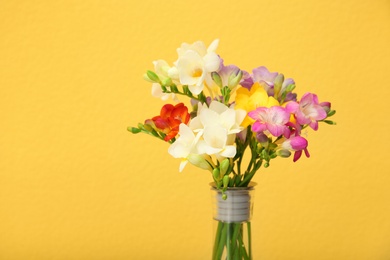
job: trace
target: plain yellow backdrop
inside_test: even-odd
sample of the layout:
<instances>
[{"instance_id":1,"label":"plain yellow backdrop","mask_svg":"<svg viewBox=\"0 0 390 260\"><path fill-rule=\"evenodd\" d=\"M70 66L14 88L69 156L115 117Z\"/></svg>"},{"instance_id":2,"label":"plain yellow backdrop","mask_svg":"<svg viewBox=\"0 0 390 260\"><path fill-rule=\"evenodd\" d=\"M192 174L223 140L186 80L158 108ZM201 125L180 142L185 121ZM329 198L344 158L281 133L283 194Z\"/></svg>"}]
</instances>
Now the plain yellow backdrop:
<instances>
[{"instance_id":1,"label":"plain yellow backdrop","mask_svg":"<svg viewBox=\"0 0 390 260\"><path fill-rule=\"evenodd\" d=\"M293 164L291 159L275 159L268 169L262 169L253 180L257 182L253 224L254 259L284 260L390 260L390 193L389 124L390 28L390 2L386 0L358 1L283 1L247 0L237 1L119 0L3 1L0 10L0 260L51 259L77 260L136 259L209 259L211 254L212 230L209 173L189 165L182 174L178 172L179 161L167 153L168 145L145 135L133 135L125 129L157 114L163 102L150 95L151 85L142 78L144 71L153 68L152 61L157 59L176 60L176 49L183 42L204 41L207 45L216 38L220 39L218 51L227 64L235 64L248 71L262 65L295 79L299 96L309 91L317 93L321 101L331 101L336 111L337 126L320 125L319 132L309 132L310 157Z\"/></svg>"}]
</instances>

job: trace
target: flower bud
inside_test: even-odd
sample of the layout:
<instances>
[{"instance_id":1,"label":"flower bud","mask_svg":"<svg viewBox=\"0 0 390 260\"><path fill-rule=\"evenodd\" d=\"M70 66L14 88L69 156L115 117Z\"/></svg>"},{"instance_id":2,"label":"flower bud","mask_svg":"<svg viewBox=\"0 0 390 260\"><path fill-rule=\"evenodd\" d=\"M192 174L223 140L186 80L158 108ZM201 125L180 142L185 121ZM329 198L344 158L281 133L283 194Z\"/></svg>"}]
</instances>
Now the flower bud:
<instances>
[{"instance_id":1,"label":"flower bud","mask_svg":"<svg viewBox=\"0 0 390 260\"><path fill-rule=\"evenodd\" d=\"M230 164L230 160L227 158L225 158L220 164L220 175L222 176L226 174L229 168Z\"/></svg>"},{"instance_id":2,"label":"flower bud","mask_svg":"<svg viewBox=\"0 0 390 260\"><path fill-rule=\"evenodd\" d=\"M149 79L153 82L159 83L160 81L160 80L156 73L152 71L148 70L146 74Z\"/></svg>"},{"instance_id":3,"label":"flower bud","mask_svg":"<svg viewBox=\"0 0 390 260\"><path fill-rule=\"evenodd\" d=\"M227 188L226 187L228 186L229 182L229 177L230 176L226 175L224 176L222 182L223 180L223 187Z\"/></svg>"},{"instance_id":4,"label":"flower bud","mask_svg":"<svg viewBox=\"0 0 390 260\"><path fill-rule=\"evenodd\" d=\"M190 163L200 168L205 170L209 170L211 171L213 170L211 166L208 162L203 156L195 154L190 154L187 158Z\"/></svg>"},{"instance_id":5,"label":"flower bud","mask_svg":"<svg viewBox=\"0 0 390 260\"><path fill-rule=\"evenodd\" d=\"M134 134L142 132L141 131L141 129L133 127L128 127L127 130Z\"/></svg>"},{"instance_id":6,"label":"flower bud","mask_svg":"<svg viewBox=\"0 0 390 260\"><path fill-rule=\"evenodd\" d=\"M289 139L283 142L282 144L282 148L287 150L294 151L298 151L306 149L308 145L308 141L304 138L300 136L294 136Z\"/></svg>"},{"instance_id":7,"label":"flower bud","mask_svg":"<svg viewBox=\"0 0 390 260\"><path fill-rule=\"evenodd\" d=\"M330 112L331 104L330 102L323 102L319 104L328 114Z\"/></svg>"},{"instance_id":8,"label":"flower bud","mask_svg":"<svg viewBox=\"0 0 390 260\"><path fill-rule=\"evenodd\" d=\"M229 89L233 89L234 88L238 85L242 78L243 74L244 73L240 70L239 69L236 73L232 73L229 77L228 81L228 85Z\"/></svg>"},{"instance_id":9,"label":"flower bud","mask_svg":"<svg viewBox=\"0 0 390 260\"><path fill-rule=\"evenodd\" d=\"M212 172L212 174L215 180L218 181L220 180L220 170L218 168L214 168Z\"/></svg>"},{"instance_id":10,"label":"flower bud","mask_svg":"<svg viewBox=\"0 0 390 260\"><path fill-rule=\"evenodd\" d=\"M275 79L274 82L274 96L277 97L279 96L279 93L282 87L282 86L284 79L284 75L282 74L278 74Z\"/></svg>"},{"instance_id":11,"label":"flower bud","mask_svg":"<svg viewBox=\"0 0 390 260\"><path fill-rule=\"evenodd\" d=\"M296 86L295 84L291 84L286 87L286 92L290 92L294 90Z\"/></svg>"},{"instance_id":12,"label":"flower bud","mask_svg":"<svg viewBox=\"0 0 390 260\"><path fill-rule=\"evenodd\" d=\"M162 85L164 86L168 86L172 85L172 79L171 78L167 78L163 80L162 81Z\"/></svg>"},{"instance_id":13,"label":"flower bud","mask_svg":"<svg viewBox=\"0 0 390 260\"><path fill-rule=\"evenodd\" d=\"M275 153L279 156L285 158L287 158L291 156L291 152L288 150L282 149L280 150L279 150Z\"/></svg>"},{"instance_id":14,"label":"flower bud","mask_svg":"<svg viewBox=\"0 0 390 260\"><path fill-rule=\"evenodd\" d=\"M212 78L215 83L221 88L223 87L222 80L219 74L217 74L219 73L215 71L211 73Z\"/></svg>"},{"instance_id":15,"label":"flower bud","mask_svg":"<svg viewBox=\"0 0 390 260\"><path fill-rule=\"evenodd\" d=\"M258 132L256 136L256 138L260 144L264 147L267 147L269 142L269 140L267 136L262 132Z\"/></svg>"}]
</instances>

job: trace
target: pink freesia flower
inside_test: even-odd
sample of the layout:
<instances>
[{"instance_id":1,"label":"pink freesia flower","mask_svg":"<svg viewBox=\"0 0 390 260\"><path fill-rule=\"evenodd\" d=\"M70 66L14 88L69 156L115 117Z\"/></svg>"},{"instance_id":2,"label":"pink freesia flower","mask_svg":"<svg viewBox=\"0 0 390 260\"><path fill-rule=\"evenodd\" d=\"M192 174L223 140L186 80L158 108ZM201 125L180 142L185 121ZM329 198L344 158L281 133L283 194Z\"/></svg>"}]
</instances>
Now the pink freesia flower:
<instances>
[{"instance_id":1,"label":"pink freesia flower","mask_svg":"<svg viewBox=\"0 0 390 260\"><path fill-rule=\"evenodd\" d=\"M282 148L287 150L294 151L295 151L293 161L296 162L301 156L303 150L305 153L306 157L310 157L310 155L307 148L308 144L308 141L304 138L300 136L294 136L282 143Z\"/></svg>"},{"instance_id":2,"label":"pink freesia flower","mask_svg":"<svg viewBox=\"0 0 390 260\"><path fill-rule=\"evenodd\" d=\"M302 97L299 103L293 101L289 102L286 106L287 111L294 114L298 123L302 125L308 124L313 130L318 130L318 121L326 118L327 114L324 108L327 104L322 104L324 105L319 104L317 95L310 93L305 93Z\"/></svg>"},{"instance_id":3,"label":"pink freesia flower","mask_svg":"<svg viewBox=\"0 0 390 260\"><path fill-rule=\"evenodd\" d=\"M323 102L319 104L320 106L324 108L324 110L328 113L330 111L331 107L331 103L329 102Z\"/></svg>"},{"instance_id":4,"label":"pink freesia flower","mask_svg":"<svg viewBox=\"0 0 390 260\"><path fill-rule=\"evenodd\" d=\"M255 110L248 112L248 116L257 121L252 125L252 130L255 132L262 132L268 130L273 136L277 137L282 135L289 136L289 130L286 125L289 121L290 115L285 108L278 106L273 106L269 108L264 107L260 107Z\"/></svg>"}]
</instances>

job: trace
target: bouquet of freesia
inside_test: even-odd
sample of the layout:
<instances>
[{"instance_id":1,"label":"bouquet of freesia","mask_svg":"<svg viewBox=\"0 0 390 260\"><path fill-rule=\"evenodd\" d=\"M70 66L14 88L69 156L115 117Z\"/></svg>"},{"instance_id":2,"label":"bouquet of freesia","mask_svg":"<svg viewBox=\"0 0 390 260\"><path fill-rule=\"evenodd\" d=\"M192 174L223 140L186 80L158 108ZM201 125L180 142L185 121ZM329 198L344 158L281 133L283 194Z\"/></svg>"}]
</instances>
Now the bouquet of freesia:
<instances>
[{"instance_id":1,"label":"bouquet of freesia","mask_svg":"<svg viewBox=\"0 0 390 260\"><path fill-rule=\"evenodd\" d=\"M174 104L164 104L159 114L134 127L129 127L128 130L133 133L146 133L170 143L168 151L173 157L181 159L179 170L182 171L188 163L209 171L217 189L222 192L223 199L227 198L225 191L230 187L246 187L260 168L269 166L272 159L293 156L294 162L301 158L303 152L309 158L308 141L302 134L302 130L308 127L316 131L320 122L336 124L328 118L335 114L329 102L320 102L316 94L307 92L299 99L294 92L295 86L294 80L276 72L271 72L264 66L254 68L251 74L234 65L225 65L223 60L216 52L219 40L214 40L208 48L200 41L191 44L183 43L177 50L178 58L171 66L164 60L153 61L155 71L147 71L144 78L152 83L152 95L165 101L171 99ZM182 96L190 99L187 105L179 101Z\"/></svg>"}]
</instances>

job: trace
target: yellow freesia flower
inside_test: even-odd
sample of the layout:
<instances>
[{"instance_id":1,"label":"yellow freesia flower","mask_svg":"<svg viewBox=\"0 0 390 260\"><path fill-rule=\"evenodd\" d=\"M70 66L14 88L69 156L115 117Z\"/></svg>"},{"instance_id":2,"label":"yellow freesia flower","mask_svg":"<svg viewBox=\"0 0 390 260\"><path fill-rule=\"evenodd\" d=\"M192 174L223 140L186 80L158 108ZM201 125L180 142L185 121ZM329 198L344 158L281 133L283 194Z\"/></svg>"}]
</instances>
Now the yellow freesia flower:
<instances>
[{"instance_id":1,"label":"yellow freesia flower","mask_svg":"<svg viewBox=\"0 0 390 260\"><path fill-rule=\"evenodd\" d=\"M235 103L235 109L241 109L246 111L247 113L254 110L259 107L263 107L280 106L279 102L273 97L269 97L267 93L263 87L258 83L254 83L250 90L246 89L248 88L241 87L237 89ZM241 124L241 126L246 127L253 124L256 121L247 115L244 120Z\"/></svg>"}]
</instances>

